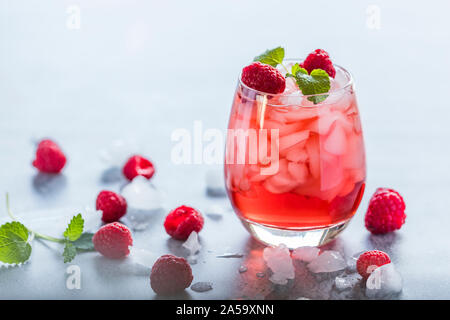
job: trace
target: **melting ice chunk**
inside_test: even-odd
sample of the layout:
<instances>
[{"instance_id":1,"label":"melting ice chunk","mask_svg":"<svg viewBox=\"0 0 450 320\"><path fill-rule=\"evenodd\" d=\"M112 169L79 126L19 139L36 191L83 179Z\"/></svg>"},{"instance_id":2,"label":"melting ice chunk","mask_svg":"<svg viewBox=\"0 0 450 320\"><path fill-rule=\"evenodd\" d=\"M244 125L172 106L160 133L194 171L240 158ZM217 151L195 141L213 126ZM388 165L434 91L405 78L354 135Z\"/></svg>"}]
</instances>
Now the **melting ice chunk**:
<instances>
[{"instance_id":1,"label":"melting ice chunk","mask_svg":"<svg viewBox=\"0 0 450 320\"><path fill-rule=\"evenodd\" d=\"M403 283L402 278L400 274L395 268L393 262L388 264L384 265L377 268L373 271L367 280L366 285L366 296L370 298L386 298L399 293L402 291Z\"/></svg>"},{"instance_id":2,"label":"melting ice chunk","mask_svg":"<svg viewBox=\"0 0 450 320\"><path fill-rule=\"evenodd\" d=\"M136 176L133 181L125 186L122 191L122 195L126 198L128 206L135 209L146 210L152 210L161 208L162 204L161 195L149 182L145 177L141 176Z\"/></svg>"},{"instance_id":3,"label":"melting ice chunk","mask_svg":"<svg viewBox=\"0 0 450 320\"><path fill-rule=\"evenodd\" d=\"M154 188L145 177L138 176L133 179L133 181L124 187L122 191L122 194L127 201L128 207L127 213L123 220L129 223L131 228L135 230L141 230L147 227L155 215L163 211L162 197L159 191Z\"/></svg>"},{"instance_id":4,"label":"melting ice chunk","mask_svg":"<svg viewBox=\"0 0 450 320\"><path fill-rule=\"evenodd\" d=\"M222 170L209 170L206 174L206 190L208 195L218 197L225 196L226 192L224 184L224 178Z\"/></svg>"},{"instance_id":5,"label":"melting ice chunk","mask_svg":"<svg viewBox=\"0 0 450 320\"><path fill-rule=\"evenodd\" d=\"M157 258L157 255L147 250L133 247L131 247L130 250L129 260L131 265L135 270L138 273L148 274Z\"/></svg>"},{"instance_id":6,"label":"melting ice chunk","mask_svg":"<svg viewBox=\"0 0 450 320\"><path fill-rule=\"evenodd\" d=\"M199 252L201 248L201 244L199 243L198 236L197 232L194 231L190 233L190 234L186 241L181 245L188 250L189 254L189 256L192 256Z\"/></svg>"},{"instance_id":7,"label":"melting ice chunk","mask_svg":"<svg viewBox=\"0 0 450 320\"><path fill-rule=\"evenodd\" d=\"M335 286L337 290L341 291L352 288L353 287L360 281L362 277L357 273L353 273L348 275L336 277L335 280Z\"/></svg>"},{"instance_id":8,"label":"melting ice chunk","mask_svg":"<svg viewBox=\"0 0 450 320\"><path fill-rule=\"evenodd\" d=\"M137 145L134 141L128 141L120 139L112 142L110 146L100 151L100 158L112 167L121 167L130 156L135 153L139 149Z\"/></svg>"},{"instance_id":9,"label":"melting ice chunk","mask_svg":"<svg viewBox=\"0 0 450 320\"><path fill-rule=\"evenodd\" d=\"M267 265L273 273L269 279L272 282L277 284L284 285L288 283L288 279L294 279L295 275L294 268L290 254L289 250L283 243L278 246L274 247L266 247L263 252L263 257Z\"/></svg>"},{"instance_id":10,"label":"melting ice chunk","mask_svg":"<svg viewBox=\"0 0 450 320\"><path fill-rule=\"evenodd\" d=\"M327 250L322 253L308 264L308 268L311 272L316 273L321 273L325 272L327 273L342 270L346 268L346 262L342 256L338 251L331 250Z\"/></svg>"},{"instance_id":11,"label":"melting ice chunk","mask_svg":"<svg viewBox=\"0 0 450 320\"><path fill-rule=\"evenodd\" d=\"M213 220L221 220L223 216L227 210L223 206L215 204L209 206L205 211L206 216Z\"/></svg>"},{"instance_id":12,"label":"melting ice chunk","mask_svg":"<svg viewBox=\"0 0 450 320\"><path fill-rule=\"evenodd\" d=\"M298 260L308 262L310 262L316 258L319 254L320 250L316 247L299 247L294 250L292 254L292 258Z\"/></svg>"},{"instance_id":13,"label":"melting ice chunk","mask_svg":"<svg viewBox=\"0 0 450 320\"><path fill-rule=\"evenodd\" d=\"M191 290L195 291L196 292L205 292L213 289L212 283L210 282L197 282L191 286Z\"/></svg>"}]
</instances>

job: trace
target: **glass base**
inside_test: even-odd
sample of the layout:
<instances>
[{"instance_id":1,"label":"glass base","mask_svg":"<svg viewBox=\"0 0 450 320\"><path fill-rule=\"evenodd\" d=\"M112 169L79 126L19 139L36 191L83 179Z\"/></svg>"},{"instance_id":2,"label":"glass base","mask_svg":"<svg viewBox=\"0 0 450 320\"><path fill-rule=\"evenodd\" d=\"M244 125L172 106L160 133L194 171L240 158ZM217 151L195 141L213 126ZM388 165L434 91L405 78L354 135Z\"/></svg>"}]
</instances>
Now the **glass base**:
<instances>
[{"instance_id":1,"label":"glass base","mask_svg":"<svg viewBox=\"0 0 450 320\"><path fill-rule=\"evenodd\" d=\"M349 223L350 219L344 222L324 228L308 230L299 230L279 229L262 225L242 219L241 220L244 226L254 238L267 245L274 245L285 244L290 249L306 246L321 246L335 239L346 227Z\"/></svg>"}]
</instances>

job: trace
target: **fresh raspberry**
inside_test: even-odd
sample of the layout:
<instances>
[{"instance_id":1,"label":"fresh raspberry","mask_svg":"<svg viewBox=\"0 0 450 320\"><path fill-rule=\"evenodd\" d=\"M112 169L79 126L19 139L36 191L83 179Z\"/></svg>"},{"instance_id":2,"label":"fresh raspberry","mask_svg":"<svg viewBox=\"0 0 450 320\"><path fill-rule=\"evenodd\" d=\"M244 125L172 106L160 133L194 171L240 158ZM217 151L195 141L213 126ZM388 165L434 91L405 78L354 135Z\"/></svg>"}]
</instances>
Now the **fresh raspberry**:
<instances>
[{"instance_id":1,"label":"fresh raspberry","mask_svg":"<svg viewBox=\"0 0 450 320\"><path fill-rule=\"evenodd\" d=\"M376 268L391 262L390 257L385 252L377 250L373 250L371 251L367 251L360 255L357 261L357 270L360 275L366 280L370 275Z\"/></svg>"},{"instance_id":2,"label":"fresh raspberry","mask_svg":"<svg viewBox=\"0 0 450 320\"><path fill-rule=\"evenodd\" d=\"M286 84L286 81L283 75L275 68L269 65L258 62L255 62L243 68L241 78L243 83L249 87L266 93L276 94L284 92Z\"/></svg>"},{"instance_id":3,"label":"fresh raspberry","mask_svg":"<svg viewBox=\"0 0 450 320\"><path fill-rule=\"evenodd\" d=\"M92 239L94 246L95 250L101 253L103 256L114 259L120 259L126 257L130 253L129 248L133 243L131 232L126 226L118 222L114 222L109 224L102 226L94 235Z\"/></svg>"},{"instance_id":4,"label":"fresh raspberry","mask_svg":"<svg viewBox=\"0 0 450 320\"><path fill-rule=\"evenodd\" d=\"M174 238L180 240L185 240L188 238L192 231L198 232L203 228L204 220L200 212L193 208L186 206L180 206L169 213L166 218L164 224L165 229L168 234Z\"/></svg>"},{"instance_id":5,"label":"fresh raspberry","mask_svg":"<svg viewBox=\"0 0 450 320\"><path fill-rule=\"evenodd\" d=\"M305 69L310 73L315 69L321 69L327 72L330 77L334 78L336 73L335 69L327 52L321 49L317 49L311 53L310 53L301 65Z\"/></svg>"},{"instance_id":6,"label":"fresh raspberry","mask_svg":"<svg viewBox=\"0 0 450 320\"><path fill-rule=\"evenodd\" d=\"M378 188L370 200L368 209L365 218L365 226L372 234L384 234L401 228L404 223L406 218L405 209L405 204L403 199L399 193L392 189L382 188Z\"/></svg>"},{"instance_id":7,"label":"fresh raspberry","mask_svg":"<svg viewBox=\"0 0 450 320\"><path fill-rule=\"evenodd\" d=\"M98 195L96 202L96 209L102 211L102 220L107 223L118 221L122 216L124 216L127 210L127 203L124 197L111 191L102 190Z\"/></svg>"},{"instance_id":8,"label":"fresh raspberry","mask_svg":"<svg viewBox=\"0 0 450 320\"><path fill-rule=\"evenodd\" d=\"M162 255L155 263L152 268L150 278L150 283L152 288L157 294L166 295L174 294L183 290L189 287L193 279L192 270L186 259L172 255Z\"/></svg>"},{"instance_id":9,"label":"fresh raspberry","mask_svg":"<svg viewBox=\"0 0 450 320\"><path fill-rule=\"evenodd\" d=\"M64 154L56 143L50 140L46 139L41 141L38 146L36 153L36 157L32 164L36 167L39 171L47 173L58 173L62 170L66 163L66 158Z\"/></svg>"},{"instance_id":10,"label":"fresh raspberry","mask_svg":"<svg viewBox=\"0 0 450 320\"><path fill-rule=\"evenodd\" d=\"M138 155L133 155L135 156L130 157L126 163L123 168L123 173L127 179L131 181L138 175L143 176L148 179L149 179L154 175L155 171L153 164L147 159L143 157Z\"/></svg>"}]
</instances>

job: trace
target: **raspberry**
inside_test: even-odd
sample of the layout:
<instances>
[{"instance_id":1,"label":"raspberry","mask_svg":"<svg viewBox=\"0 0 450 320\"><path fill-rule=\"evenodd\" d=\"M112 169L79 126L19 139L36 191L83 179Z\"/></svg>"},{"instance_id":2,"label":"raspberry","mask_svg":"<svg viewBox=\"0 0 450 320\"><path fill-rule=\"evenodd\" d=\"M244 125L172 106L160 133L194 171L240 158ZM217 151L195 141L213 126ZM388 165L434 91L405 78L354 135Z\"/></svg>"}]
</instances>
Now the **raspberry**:
<instances>
[{"instance_id":1,"label":"raspberry","mask_svg":"<svg viewBox=\"0 0 450 320\"><path fill-rule=\"evenodd\" d=\"M390 263L391 261L389 257L385 252L377 250L371 250L373 251L368 251L360 255L357 261L357 270L360 275L366 280L370 275L376 268L386 264Z\"/></svg>"},{"instance_id":2,"label":"raspberry","mask_svg":"<svg viewBox=\"0 0 450 320\"><path fill-rule=\"evenodd\" d=\"M152 268L150 278L150 283L152 288L157 294L166 295L177 293L189 287L193 279L192 271L190 266L184 258L171 255L162 255L155 263Z\"/></svg>"},{"instance_id":3,"label":"raspberry","mask_svg":"<svg viewBox=\"0 0 450 320\"><path fill-rule=\"evenodd\" d=\"M42 140L39 144L36 153L36 158L32 163L39 171L47 173L58 173L62 170L66 163L66 158L64 154L56 143L52 141L47 139L48 140Z\"/></svg>"},{"instance_id":4,"label":"raspberry","mask_svg":"<svg viewBox=\"0 0 450 320\"><path fill-rule=\"evenodd\" d=\"M138 175L143 176L148 179L152 177L155 172L154 166L150 161L143 157L138 155L133 155L135 156L130 157L126 163L123 168L123 173L127 179L131 181Z\"/></svg>"},{"instance_id":5,"label":"raspberry","mask_svg":"<svg viewBox=\"0 0 450 320\"><path fill-rule=\"evenodd\" d=\"M336 73L335 69L327 52L321 49L317 49L309 54L301 65L305 69L310 73L315 69L321 69L327 72L330 77L334 78Z\"/></svg>"},{"instance_id":6,"label":"raspberry","mask_svg":"<svg viewBox=\"0 0 450 320\"><path fill-rule=\"evenodd\" d=\"M131 232L126 226L118 222L115 222L102 226L94 235L92 240L96 251L100 252L103 256L114 259L120 259L126 257L130 253L129 248L133 243Z\"/></svg>"},{"instance_id":7,"label":"raspberry","mask_svg":"<svg viewBox=\"0 0 450 320\"><path fill-rule=\"evenodd\" d=\"M196 209L186 206L180 206L169 213L166 218L164 224L165 229L168 234L174 238L180 240L186 240L189 236L192 231L198 232L202 229L204 222L202 215Z\"/></svg>"},{"instance_id":8,"label":"raspberry","mask_svg":"<svg viewBox=\"0 0 450 320\"><path fill-rule=\"evenodd\" d=\"M243 68L241 78L243 83L249 87L266 93L276 94L281 93L285 90L286 81L283 75L275 68L269 65L258 62L255 62Z\"/></svg>"},{"instance_id":9,"label":"raspberry","mask_svg":"<svg viewBox=\"0 0 450 320\"><path fill-rule=\"evenodd\" d=\"M403 199L399 193L392 189L382 188L378 188L370 200L368 209L365 218L365 226L372 234L384 234L401 228L404 223L406 218L405 209L405 204Z\"/></svg>"},{"instance_id":10,"label":"raspberry","mask_svg":"<svg viewBox=\"0 0 450 320\"><path fill-rule=\"evenodd\" d=\"M104 190L99 193L97 197L96 204L96 209L102 211L102 220L107 223L118 221L121 217L125 215L127 208L127 203L124 197L111 191Z\"/></svg>"}]
</instances>

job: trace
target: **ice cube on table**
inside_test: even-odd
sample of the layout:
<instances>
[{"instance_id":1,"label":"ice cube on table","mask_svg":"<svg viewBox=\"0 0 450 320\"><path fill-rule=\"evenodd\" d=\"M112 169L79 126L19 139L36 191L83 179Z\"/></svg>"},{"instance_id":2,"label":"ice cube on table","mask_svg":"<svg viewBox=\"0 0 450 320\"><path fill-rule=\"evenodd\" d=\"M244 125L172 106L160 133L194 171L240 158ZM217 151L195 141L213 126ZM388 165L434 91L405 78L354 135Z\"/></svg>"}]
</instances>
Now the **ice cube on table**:
<instances>
[{"instance_id":1,"label":"ice cube on table","mask_svg":"<svg viewBox=\"0 0 450 320\"><path fill-rule=\"evenodd\" d=\"M226 195L223 170L216 169L218 170L208 170L205 177L206 185L206 190L208 195L217 197L221 197Z\"/></svg>"},{"instance_id":2,"label":"ice cube on table","mask_svg":"<svg viewBox=\"0 0 450 320\"><path fill-rule=\"evenodd\" d=\"M341 291L352 288L363 278L357 273L341 276L339 276L335 278L335 286L337 290Z\"/></svg>"},{"instance_id":3,"label":"ice cube on table","mask_svg":"<svg viewBox=\"0 0 450 320\"><path fill-rule=\"evenodd\" d=\"M393 263L389 263L379 267L374 270L370 275L366 282L366 296L370 298L387 298L402 292L403 282L402 278L400 274L396 269Z\"/></svg>"},{"instance_id":4,"label":"ice cube on table","mask_svg":"<svg viewBox=\"0 0 450 320\"><path fill-rule=\"evenodd\" d=\"M190 286L191 290L192 290L196 292L204 292L209 291L213 289L212 283L210 282L197 282Z\"/></svg>"},{"instance_id":5,"label":"ice cube on table","mask_svg":"<svg viewBox=\"0 0 450 320\"><path fill-rule=\"evenodd\" d=\"M292 257L293 259L302 261L306 262L310 262L315 259L319 255L320 249L316 247L313 247L308 246L304 247L300 247L295 249L292 253Z\"/></svg>"},{"instance_id":6,"label":"ice cube on table","mask_svg":"<svg viewBox=\"0 0 450 320\"><path fill-rule=\"evenodd\" d=\"M130 254L128 258L130 261L131 265L137 270L141 269L143 273L150 271L154 263L157 259L157 255L147 250L133 247L131 247L130 250Z\"/></svg>"},{"instance_id":7,"label":"ice cube on table","mask_svg":"<svg viewBox=\"0 0 450 320\"><path fill-rule=\"evenodd\" d=\"M347 262L347 269L351 271L356 271L356 264L358 259L361 254L365 252L366 251L361 251L354 254L350 257L348 258L346 262Z\"/></svg>"},{"instance_id":8,"label":"ice cube on table","mask_svg":"<svg viewBox=\"0 0 450 320\"><path fill-rule=\"evenodd\" d=\"M345 260L340 252L332 250L327 250L322 253L308 264L308 268L311 272L316 273L327 273L339 271L345 269L347 265Z\"/></svg>"},{"instance_id":9,"label":"ice cube on table","mask_svg":"<svg viewBox=\"0 0 450 320\"><path fill-rule=\"evenodd\" d=\"M227 208L224 207L224 206L216 204L214 204L210 206L204 211L206 216L213 220L220 220L222 219L224 214L227 212Z\"/></svg>"},{"instance_id":10,"label":"ice cube on table","mask_svg":"<svg viewBox=\"0 0 450 320\"><path fill-rule=\"evenodd\" d=\"M112 167L121 167L128 159L130 157L138 151L139 149L136 143L131 140L127 140L119 139L114 141L106 148L100 151L100 155L101 159Z\"/></svg>"},{"instance_id":11,"label":"ice cube on table","mask_svg":"<svg viewBox=\"0 0 450 320\"><path fill-rule=\"evenodd\" d=\"M160 192L154 188L146 178L142 176L136 176L131 183L127 184L123 189L121 193L127 201L128 206L135 209L144 210L149 210L147 211L158 209L162 207L162 198Z\"/></svg>"},{"instance_id":12,"label":"ice cube on table","mask_svg":"<svg viewBox=\"0 0 450 320\"><path fill-rule=\"evenodd\" d=\"M152 186L146 178L141 176L136 176L132 182L128 184L123 188L121 193L125 198L128 204L127 213L122 220L134 230L143 230L149 225L152 219L160 213L164 211L162 196L160 192Z\"/></svg>"},{"instance_id":13,"label":"ice cube on table","mask_svg":"<svg viewBox=\"0 0 450 320\"><path fill-rule=\"evenodd\" d=\"M188 250L189 254L189 256L192 256L198 253L202 247L198 239L198 233L194 231L190 233L190 234L186 241L182 244L182 247L186 248Z\"/></svg>"},{"instance_id":14,"label":"ice cube on table","mask_svg":"<svg viewBox=\"0 0 450 320\"><path fill-rule=\"evenodd\" d=\"M266 247L263 252L263 257L266 262L267 266L271 269L272 273L271 277L269 279L272 283L283 285L287 284L289 279L294 279L295 275L294 268L289 250L283 243L278 246L274 247Z\"/></svg>"}]
</instances>

